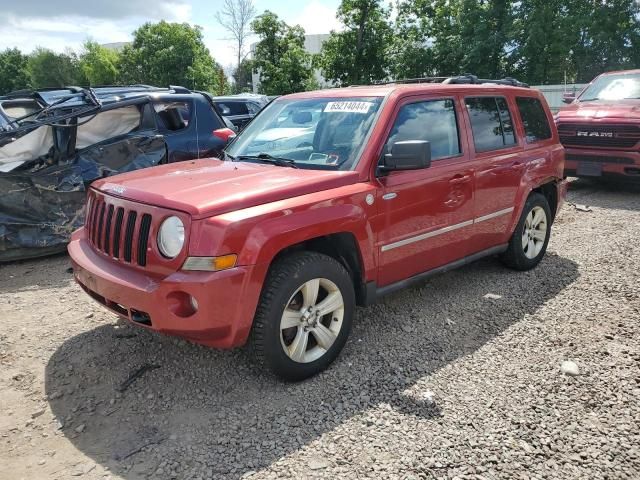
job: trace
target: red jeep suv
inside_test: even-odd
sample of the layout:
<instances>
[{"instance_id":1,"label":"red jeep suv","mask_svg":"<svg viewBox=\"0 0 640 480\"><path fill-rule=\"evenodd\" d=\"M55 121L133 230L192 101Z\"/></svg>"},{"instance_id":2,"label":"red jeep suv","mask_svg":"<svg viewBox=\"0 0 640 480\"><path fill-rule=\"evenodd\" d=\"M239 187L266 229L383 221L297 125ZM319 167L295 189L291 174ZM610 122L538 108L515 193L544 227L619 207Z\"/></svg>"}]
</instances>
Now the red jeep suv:
<instances>
[{"instance_id":1,"label":"red jeep suv","mask_svg":"<svg viewBox=\"0 0 640 480\"><path fill-rule=\"evenodd\" d=\"M640 180L640 70L603 73L595 79L575 98L566 94L564 101L572 103L559 111L556 120L561 142L566 147L566 174L581 177L606 177L630 180Z\"/></svg>"},{"instance_id":2,"label":"red jeep suv","mask_svg":"<svg viewBox=\"0 0 640 480\"><path fill-rule=\"evenodd\" d=\"M92 297L113 312L141 326L218 348L238 347L250 341L258 361L285 379L300 380L325 368L335 359L347 341L356 305L366 305L383 295L433 275L490 255L500 255L506 265L519 270L535 268L545 253L553 221L565 195L564 154L548 107L542 95L511 79L489 81L467 76L299 93L279 98L265 108L227 148L223 159L210 159L160 166L95 181L90 189L85 226L74 233L69 249L77 282Z\"/></svg>"}]
</instances>

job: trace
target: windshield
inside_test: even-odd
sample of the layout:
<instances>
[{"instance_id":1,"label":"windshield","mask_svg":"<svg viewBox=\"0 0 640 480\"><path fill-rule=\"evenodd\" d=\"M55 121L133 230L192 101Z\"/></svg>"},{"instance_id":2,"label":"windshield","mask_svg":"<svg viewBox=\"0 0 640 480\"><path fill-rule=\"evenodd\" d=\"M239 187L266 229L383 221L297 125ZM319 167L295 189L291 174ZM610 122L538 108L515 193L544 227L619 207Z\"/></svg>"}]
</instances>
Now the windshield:
<instances>
[{"instance_id":1,"label":"windshield","mask_svg":"<svg viewBox=\"0 0 640 480\"><path fill-rule=\"evenodd\" d=\"M640 73L622 73L618 74L604 75L596 79L579 97L579 101L608 100L640 99Z\"/></svg>"},{"instance_id":2,"label":"windshield","mask_svg":"<svg viewBox=\"0 0 640 480\"><path fill-rule=\"evenodd\" d=\"M284 99L274 101L259 114L227 149L227 154L236 160L249 161L264 161L264 156L269 156L289 160L298 168L343 170L349 170L355 167L361 150L371 129L382 102L382 97L356 97L350 98Z\"/></svg>"}]
</instances>

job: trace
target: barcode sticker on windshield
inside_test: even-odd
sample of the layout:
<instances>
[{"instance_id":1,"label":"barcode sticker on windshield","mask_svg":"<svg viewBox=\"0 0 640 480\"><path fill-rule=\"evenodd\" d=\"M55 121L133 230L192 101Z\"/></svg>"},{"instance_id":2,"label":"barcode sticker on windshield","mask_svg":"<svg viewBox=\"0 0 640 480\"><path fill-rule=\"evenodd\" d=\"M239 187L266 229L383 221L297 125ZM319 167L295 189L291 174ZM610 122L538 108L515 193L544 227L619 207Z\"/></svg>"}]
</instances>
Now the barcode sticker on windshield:
<instances>
[{"instance_id":1,"label":"barcode sticker on windshield","mask_svg":"<svg viewBox=\"0 0 640 480\"><path fill-rule=\"evenodd\" d=\"M368 112L373 103L369 102L353 101L346 101L342 102L328 102L323 112L330 112L353 113L360 113L364 114Z\"/></svg>"}]
</instances>

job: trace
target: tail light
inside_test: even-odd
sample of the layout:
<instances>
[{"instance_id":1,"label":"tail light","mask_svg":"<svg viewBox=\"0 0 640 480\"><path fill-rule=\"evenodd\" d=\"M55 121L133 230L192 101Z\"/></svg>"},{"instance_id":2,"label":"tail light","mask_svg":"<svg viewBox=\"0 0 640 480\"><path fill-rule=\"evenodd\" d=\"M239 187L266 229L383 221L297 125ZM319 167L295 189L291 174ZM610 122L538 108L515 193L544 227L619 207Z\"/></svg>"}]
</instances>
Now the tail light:
<instances>
[{"instance_id":1,"label":"tail light","mask_svg":"<svg viewBox=\"0 0 640 480\"><path fill-rule=\"evenodd\" d=\"M213 131L213 135L218 138L222 140L226 143L230 142L234 137L235 139L236 134L232 129L228 128L220 128L222 129L217 129Z\"/></svg>"}]
</instances>

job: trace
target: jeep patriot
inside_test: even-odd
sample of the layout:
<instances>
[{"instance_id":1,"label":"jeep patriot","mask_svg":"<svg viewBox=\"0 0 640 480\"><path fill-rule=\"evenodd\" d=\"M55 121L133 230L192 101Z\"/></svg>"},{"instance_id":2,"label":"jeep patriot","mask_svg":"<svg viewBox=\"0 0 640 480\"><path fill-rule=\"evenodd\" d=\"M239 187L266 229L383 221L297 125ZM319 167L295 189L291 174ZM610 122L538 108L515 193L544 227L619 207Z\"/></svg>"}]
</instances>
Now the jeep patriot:
<instances>
[{"instance_id":1,"label":"jeep patriot","mask_svg":"<svg viewBox=\"0 0 640 480\"><path fill-rule=\"evenodd\" d=\"M228 145L223 158L164 165L98 180L90 188L85 226L75 232L69 246L76 281L93 298L113 312L141 326L217 348L232 348L250 342L258 362L285 379L299 380L323 370L335 359L347 341L356 305L369 305L378 297L428 277L491 255L499 255L506 265L519 271L534 268L545 254L553 221L565 195L564 154L549 108L541 94L511 79L489 81L465 76L298 93L281 97L270 104Z\"/></svg>"}]
</instances>

